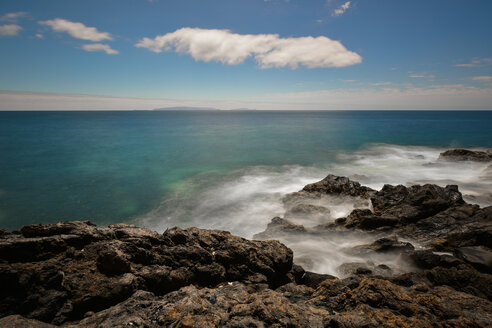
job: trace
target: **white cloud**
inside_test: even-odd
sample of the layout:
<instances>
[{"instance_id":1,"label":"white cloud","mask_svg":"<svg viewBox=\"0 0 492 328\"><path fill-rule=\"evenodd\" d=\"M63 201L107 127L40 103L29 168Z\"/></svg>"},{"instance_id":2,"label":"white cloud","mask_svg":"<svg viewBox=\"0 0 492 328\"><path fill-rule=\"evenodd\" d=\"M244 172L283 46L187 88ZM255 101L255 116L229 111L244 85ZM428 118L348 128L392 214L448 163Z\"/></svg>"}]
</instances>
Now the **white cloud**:
<instances>
[{"instance_id":1,"label":"white cloud","mask_svg":"<svg viewBox=\"0 0 492 328\"><path fill-rule=\"evenodd\" d=\"M352 1L347 1L338 8L333 11L332 16L339 16L343 14L350 8L351 2Z\"/></svg>"},{"instance_id":2,"label":"white cloud","mask_svg":"<svg viewBox=\"0 0 492 328\"><path fill-rule=\"evenodd\" d=\"M435 78L435 75L431 74L410 74L409 77L414 78L426 78L431 79Z\"/></svg>"},{"instance_id":3,"label":"white cloud","mask_svg":"<svg viewBox=\"0 0 492 328\"><path fill-rule=\"evenodd\" d=\"M112 49L109 45L96 43L97 44L86 44L82 46L83 49L90 52L101 51L103 51L110 55L119 53L119 51Z\"/></svg>"},{"instance_id":4,"label":"white cloud","mask_svg":"<svg viewBox=\"0 0 492 328\"><path fill-rule=\"evenodd\" d=\"M492 58L475 58L468 63L457 64L454 66L459 67L474 67L488 65L488 64L492 64Z\"/></svg>"},{"instance_id":5,"label":"white cloud","mask_svg":"<svg viewBox=\"0 0 492 328\"><path fill-rule=\"evenodd\" d=\"M0 36L13 36L18 35L18 34L22 29L22 27L18 25L14 24L7 24L5 25L1 25L0 28Z\"/></svg>"},{"instance_id":6,"label":"white cloud","mask_svg":"<svg viewBox=\"0 0 492 328\"><path fill-rule=\"evenodd\" d=\"M374 86L383 86L392 85L393 83L389 81L382 81L380 82L373 82L369 83L369 85Z\"/></svg>"},{"instance_id":7,"label":"white cloud","mask_svg":"<svg viewBox=\"0 0 492 328\"><path fill-rule=\"evenodd\" d=\"M27 16L27 13L25 12L14 12L12 13L8 13L0 17L0 21L5 21L16 22L18 18L19 18Z\"/></svg>"},{"instance_id":8,"label":"white cloud","mask_svg":"<svg viewBox=\"0 0 492 328\"><path fill-rule=\"evenodd\" d=\"M69 34L75 38L97 42L104 40L113 40L110 34L106 32L100 32L94 27L88 27L81 23L77 22L73 22L60 18L56 18L56 19L44 21L39 21L39 24L49 26L56 32L65 32Z\"/></svg>"},{"instance_id":9,"label":"white cloud","mask_svg":"<svg viewBox=\"0 0 492 328\"><path fill-rule=\"evenodd\" d=\"M39 33L38 32L35 36L38 38L42 39L44 37L43 34Z\"/></svg>"},{"instance_id":10,"label":"white cloud","mask_svg":"<svg viewBox=\"0 0 492 328\"><path fill-rule=\"evenodd\" d=\"M478 81L492 81L492 76L476 76L471 78L473 79L471 80Z\"/></svg>"},{"instance_id":11,"label":"white cloud","mask_svg":"<svg viewBox=\"0 0 492 328\"><path fill-rule=\"evenodd\" d=\"M195 60L207 62L214 61L230 65L240 64L248 58L253 56L261 68L284 67L296 68L300 65L310 68L329 67L343 67L361 63L362 59L357 53L348 50L338 41L332 40L324 36L314 37L280 38L278 34L268 34L248 35L235 34L228 30L189 28L182 28L174 32L155 37L154 39L144 38L137 43L135 47L141 47L157 53L174 50L179 53L190 54Z\"/></svg>"}]
</instances>

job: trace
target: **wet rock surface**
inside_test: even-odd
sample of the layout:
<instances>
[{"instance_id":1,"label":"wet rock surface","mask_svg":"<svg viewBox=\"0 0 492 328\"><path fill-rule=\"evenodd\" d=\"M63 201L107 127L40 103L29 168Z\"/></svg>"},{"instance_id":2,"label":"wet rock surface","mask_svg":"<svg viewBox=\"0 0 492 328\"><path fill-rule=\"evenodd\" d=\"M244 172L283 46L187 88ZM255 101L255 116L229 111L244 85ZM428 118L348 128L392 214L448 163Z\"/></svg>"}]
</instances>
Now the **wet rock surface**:
<instances>
[{"instance_id":1,"label":"wet rock surface","mask_svg":"<svg viewBox=\"0 0 492 328\"><path fill-rule=\"evenodd\" d=\"M492 148L485 151L475 151L464 149L452 149L441 153L439 157L440 160L464 161L492 162Z\"/></svg>"},{"instance_id":2,"label":"wet rock surface","mask_svg":"<svg viewBox=\"0 0 492 328\"><path fill-rule=\"evenodd\" d=\"M295 198L289 216L329 214L329 210L309 202L302 206L302 200L311 200L322 194L338 195L371 201L371 209L354 209L348 216L314 227L305 227L280 217L274 218L265 231L254 237L260 239L275 239L279 236L301 236L307 240L311 238L329 238L357 231L373 236L372 240L346 250L348 256L384 258L390 255L409 265L407 271L401 272L384 263L348 261L339 266L342 278L311 272L294 263L292 250L275 240L250 241L223 231L173 228L161 233L125 224L98 227L88 221L26 226L17 231L0 230L0 327L348 327L490 327L492 323L492 277L491 273L492 207L482 208L464 202L456 186L385 186L378 192L345 178L330 176L318 183L309 185L287 202Z\"/></svg>"}]
</instances>

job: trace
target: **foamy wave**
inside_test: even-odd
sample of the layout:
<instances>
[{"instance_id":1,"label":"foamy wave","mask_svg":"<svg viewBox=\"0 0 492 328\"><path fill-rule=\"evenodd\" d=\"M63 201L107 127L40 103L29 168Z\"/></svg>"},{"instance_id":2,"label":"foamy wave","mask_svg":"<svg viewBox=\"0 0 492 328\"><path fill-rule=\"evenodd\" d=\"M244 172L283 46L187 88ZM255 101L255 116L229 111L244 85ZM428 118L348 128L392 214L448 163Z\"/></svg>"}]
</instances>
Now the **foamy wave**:
<instances>
[{"instance_id":1,"label":"foamy wave","mask_svg":"<svg viewBox=\"0 0 492 328\"><path fill-rule=\"evenodd\" d=\"M340 162L333 166L334 174L352 177L363 184L378 190L385 184L400 184L407 185L433 183L442 186L450 184L456 184L464 195L466 200L472 203L477 203L482 206L492 205L492 201L489 196L492 189L492 174L488 174L490 170L490 164L477 162L464 162L438 161L439 154L448 148L438 148L411 146L401 146L380 144L372 146L363 150L339 155Z\"/></svg>"},{"instance_id":2,"label":"foamy wave","mask_svg":"<svg viewBox=\"0 0 492 328\"><path fill-rule=\"evenodd\" d=\"M284 166L279 168L271 167L252 167L230 173L218 183L210 181L216 177L194 177L188 185L206 185L210 183L211 187L184 195L177 194L165 200L158 208L139 219L139 223L160 231L176 225L184 227L193 226L211 229L221 229L248 238L265 229L269 221L275 216L283 216L285 211L281 198L287 193L299 190L306 184L318 180L324 176L324 170L314 168L297 166Z\"/></svg>"},{"instance_id":3,"label":"foamy wave","mask_svg":"<svg viewBox=\"0 0 492 328\"><path fill-rule=\"evenodd\" d=\"M298 191L306 184L320 180L330 173L349 177L375 189L379 189L385 184L401 184L405 185L431 183L443 186L456 183L469 202L478 203L483 206L492 204L492 178L491 169L487 163L438 161L439 154L445 148L438 148L376 144L361 150L339 154L337 162L328 164L324 167L283 166L279 167L251 167L232 172L218 181L216 176L200 175L192 178L184 184L185 193L178 193L164 200L158 208L139 219L138 223L160 231L173 226L189 227L194 226L203 228L227 230L234 234L250 239L256 233L264 231L271 219L276 216L284 216L286 209L281 197L288 193ZM296 261L301 262L307 269L317 272L338 275L337 268L341 263L374 261L392 266L395 270L403 268L397 257L379 256L371 258L347 254L345 250L357 245L371 243L376 238L372 234L354 233L341 236L334 235L329 238L283 237L278 238L293 250ZM356 202L346 198L328 197L317 204L330 208L330 215L323 219L330 220L348 215L356 206ZM321 223L318 218L300 218L297 223L307 226L314 226Z\"/></svg>"}]
</instances>

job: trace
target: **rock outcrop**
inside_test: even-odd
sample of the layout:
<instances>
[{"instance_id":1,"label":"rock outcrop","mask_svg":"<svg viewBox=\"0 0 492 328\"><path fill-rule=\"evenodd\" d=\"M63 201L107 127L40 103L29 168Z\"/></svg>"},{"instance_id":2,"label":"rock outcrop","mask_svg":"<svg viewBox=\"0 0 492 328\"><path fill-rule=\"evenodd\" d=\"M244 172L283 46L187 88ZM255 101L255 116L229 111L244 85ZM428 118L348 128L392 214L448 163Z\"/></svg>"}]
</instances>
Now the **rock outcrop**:
<instances>
[{"instance_id":1,"label":"rock outcrop","mask_svg":"<svg viewBox=\"0 0 492 328\"><path fill-rule=\"evenodd\" d=\"M222 231L172 228L161 234L145 229L123 224L113 225L107 228L98 228L89 222L64 222L56 224L27 226L16 232L5 234L0 237L0 279L2 286L0 293L0 316L17 314L54 324L62 324L68 321L78 320L93 313L106 309L127 299L139 289L162 295L189 285L213 287L222 282L236 281L260 283L273 288L285 283L292 266L292 251L277 241L249 241Z\"/></svg>"},{"instance_id":2,"label":"rock outcrop","mask_svg":"<svg viewBox=\"0 0 492 328\"><path fill-rule=\"evenodd\" d=\"M486 151L475 151L464 149L452 149L441 153L439 157L440 160L464 161L492 162L492 152L491 148Z\"/></svg>"},{"instance_id":3,"label":"rock outcrop","mask_svg":"<svg viewBox=\"0 0 492 328\"><path fill-rule=\"evenodd\" d=\"M307 185L301 190L308 193L316 193L329 194L342 195L356 197L368 198L375 191L369 187L361 186L359 182L353 181L345 177L339 177L331 174L327 176L327 177L320 181L315 183Z\"/></svg>"},{"instance_id":4,"label":"rock outcrop","mask_svg":"<svg viewBox=\"0 0 492 328\"><path fill-rule=\"evenodd\" d=\"M378 192L345 178L330 175L320 182L306 186L300 193L288 196L286 202L292 201L288 215L326 215L330 209L308 202L320 195L338 195L371 202L371 209L354 209L348 216L314 227L305 227L277 216L257 238L268 239L292 235L308 238L329 238L335 233L343 234L358 231L374 236L373 241L347 250L347 254L389 256L396 256L412 268L403 273L384 264L373 262L348 262L339 266L344 278L310 272L293 263L293 251L275 240L250 241L223 231L173 228L161 234L147 229L125 224L98 227L90 222L69 221L56 224L39 224L26 226L17 231L0 230L0 327L187 327L492 327L492 250L492 207L482 208L464 202L456 186L385 186Z\"/></svg>"}]
</instances>

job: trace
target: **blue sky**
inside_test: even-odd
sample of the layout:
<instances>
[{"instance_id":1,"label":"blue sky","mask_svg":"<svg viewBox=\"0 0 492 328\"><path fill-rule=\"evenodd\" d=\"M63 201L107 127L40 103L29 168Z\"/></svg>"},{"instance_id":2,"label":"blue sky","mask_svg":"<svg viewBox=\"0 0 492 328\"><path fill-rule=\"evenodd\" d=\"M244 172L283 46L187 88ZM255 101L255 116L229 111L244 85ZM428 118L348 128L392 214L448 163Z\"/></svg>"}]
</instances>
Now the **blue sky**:
<instances>
[{"instance_id":1,"label":"blue sky","mask_svg":"<svg viewBox=\"0 0 492 328\"><path fill-rule=\"evenodd\" d=\"M193 0L97 0L75 1L3 0L0 12L0 109L146 109L169 106L210 106L227 109L240 107L270 109L492 109L492 21L490 17L492 2L487 0L460 1L450 0L416 1L374 0L329 1L273 0Z\"/></svg>"}]
</instances>

